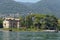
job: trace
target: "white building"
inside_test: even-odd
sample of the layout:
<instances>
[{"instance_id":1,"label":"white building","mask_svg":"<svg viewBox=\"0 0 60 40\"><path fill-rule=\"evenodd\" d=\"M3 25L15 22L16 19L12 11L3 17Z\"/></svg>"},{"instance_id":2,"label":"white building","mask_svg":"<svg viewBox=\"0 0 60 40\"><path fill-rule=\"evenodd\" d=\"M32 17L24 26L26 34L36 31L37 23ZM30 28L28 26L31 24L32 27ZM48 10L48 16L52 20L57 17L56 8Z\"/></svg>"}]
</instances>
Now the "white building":
<instances>
[{"instance_id":1,"label":"white building","mask_svg":"<svg viewBox=\"0 0 60 40\"><path fill-rule=\"evenodd\" d=\"M3 22L3 28L19 28L20 26L20 19L14 18L5 18Z\"/></svg>"}]
</instances>

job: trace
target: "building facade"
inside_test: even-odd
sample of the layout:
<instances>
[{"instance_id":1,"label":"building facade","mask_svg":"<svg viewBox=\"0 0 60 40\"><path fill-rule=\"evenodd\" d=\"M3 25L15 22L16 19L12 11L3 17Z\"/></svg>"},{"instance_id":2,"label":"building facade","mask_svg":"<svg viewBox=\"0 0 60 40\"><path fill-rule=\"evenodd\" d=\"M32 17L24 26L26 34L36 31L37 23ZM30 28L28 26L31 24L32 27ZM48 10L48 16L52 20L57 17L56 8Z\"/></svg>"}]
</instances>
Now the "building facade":
<instances>
[{"instance_id":1,"label":"building facade","mask_svg":"<svg viewBox=\"0 0 60 40\"><path fill-rule=\"evenodd\" d=\"M14 18L5 18L3 22L3 28L19 28L20 26L20 19Z\"/></svg>"}]
</instances>

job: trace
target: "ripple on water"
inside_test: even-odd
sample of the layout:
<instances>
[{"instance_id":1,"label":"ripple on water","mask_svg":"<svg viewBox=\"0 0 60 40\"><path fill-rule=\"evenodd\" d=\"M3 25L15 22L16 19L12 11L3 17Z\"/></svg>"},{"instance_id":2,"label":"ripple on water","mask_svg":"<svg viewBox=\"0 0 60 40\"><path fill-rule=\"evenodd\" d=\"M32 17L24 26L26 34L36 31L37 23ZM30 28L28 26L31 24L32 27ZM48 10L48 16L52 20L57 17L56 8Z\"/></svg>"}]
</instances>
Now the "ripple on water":
<instances>
[{"instance_id":1,"label":"ripple on water","mask_svg":"<svg viewBox=\"0 0 60 40\"><path fill-rule=\"evenodd\" d=\"M43 32L0 32L0 40L60 40L60 33L55 33Z\"/></svg>"}]
</instances>

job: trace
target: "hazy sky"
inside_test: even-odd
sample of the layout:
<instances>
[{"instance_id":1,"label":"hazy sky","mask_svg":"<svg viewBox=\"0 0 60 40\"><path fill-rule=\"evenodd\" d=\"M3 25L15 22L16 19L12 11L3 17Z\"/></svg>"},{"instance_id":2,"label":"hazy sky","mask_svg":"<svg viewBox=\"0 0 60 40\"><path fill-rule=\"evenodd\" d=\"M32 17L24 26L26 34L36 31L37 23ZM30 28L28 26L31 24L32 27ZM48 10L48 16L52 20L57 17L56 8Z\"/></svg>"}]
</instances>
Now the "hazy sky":
<instances>
[{"instance_id":1,"label":"hazy sky","mask_svg":"<svg viewBox=\"0 0 60 40\"><path fill-rule=\"evenodd\" d=\"M32 2L32 3L40 1L41 0L14 0L16 1L20 2L18 1L23 2Z\"/></svg>"}]
</instances>

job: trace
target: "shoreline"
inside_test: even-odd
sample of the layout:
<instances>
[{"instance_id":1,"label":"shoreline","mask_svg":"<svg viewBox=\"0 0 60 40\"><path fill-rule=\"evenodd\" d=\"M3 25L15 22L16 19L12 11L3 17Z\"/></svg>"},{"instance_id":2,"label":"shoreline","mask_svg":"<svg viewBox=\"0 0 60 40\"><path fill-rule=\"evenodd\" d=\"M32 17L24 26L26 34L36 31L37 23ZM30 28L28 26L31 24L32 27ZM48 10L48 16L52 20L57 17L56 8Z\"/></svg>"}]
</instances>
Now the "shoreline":
<instances>
[{"instance_id":1,"label":"shoreline","mask_svg":"<svg viewBox=\"0 0 60 40\"><path fill-rule=\"evenodd\" d=\"M27 30L12 30L12 32L60 32L56 30L33 30L27 31L29 30L25 31ZM10 30L0 29L0 31L8 31Z\"/></svg>"}]
</instances>

